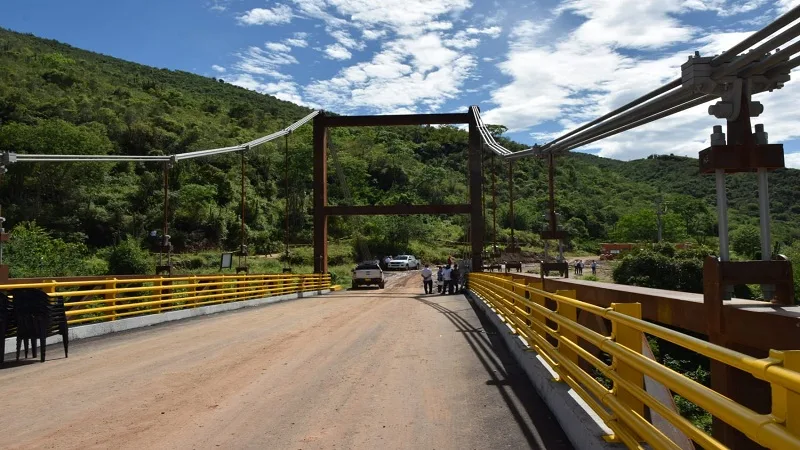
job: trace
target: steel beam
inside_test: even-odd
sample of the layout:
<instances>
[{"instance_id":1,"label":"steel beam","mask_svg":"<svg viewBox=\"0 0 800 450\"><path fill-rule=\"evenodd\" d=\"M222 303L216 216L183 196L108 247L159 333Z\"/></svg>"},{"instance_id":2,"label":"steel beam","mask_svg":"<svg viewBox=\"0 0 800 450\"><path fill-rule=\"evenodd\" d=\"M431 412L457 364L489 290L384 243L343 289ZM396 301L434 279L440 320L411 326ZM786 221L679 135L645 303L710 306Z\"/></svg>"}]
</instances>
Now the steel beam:
<instances>
[{"instance_id":1,"label":"steel beam","mask_svg":"<svg viewBox=\"0 0 800 450\"><path fill-rule=\"evenodd\" d=\"M368 205L346 206L327 206L323 207L324 214L327 216L370 215L417 215L460 214L468 214L472 212L472 207L468 204L453 204L449 205Z\"/></svg>"},{"instance_id":2,"label":"steel beam","mask_svg":"<svg viewBox=\"0 0 800 450\"><path fill-rule=\"evenodd\" d=\"M327 204L327 144L324 112L314 117L313 128L313 166L314 176L313 181L314 203L314 269L315 273L328 273L328 243L327 216L324 211Z\"/></svg>"},{"instance_id":3,"label":"steel beam","mask_svg":"<svg viewBox=\"0 0 800 450\"><path fill-rule=\"evenodd\" d=\"M609 307L612 303L637 302L642 304L642 315L643 319L705 336L708 332L708 314L703 294L690 293L632 286L601 283L587 281L547 278L543 281L545 290L552 292L559 290L575 290L579 300L601 307ZM731 343L763 351L770 349L788 350L796 348L796 343L800 338L800 328L797 324L800 313L800 306L775 305L763 301L734 299L723 303L721 308L727 341ZM770 330L763 333L753 330Z\"/></svg>"},{"instance_id":4,"label":"steel beam","mask_svg":"<svg viewBox=\"0 0 800 450\"><path fill-rule=\"evenodd\" d=\"M471 249L472 271L479 271L483 266L484 236L485 223L483 219L482 204L481 200L483 188L483 182L481 170L482 156L481 137L479 133L477 121L474 115L467 115L469 122L468 130L469 134L469 146L468 169L469 191L471 208L470 221L471 237ZM514 183L511 179L509 183Z\"/></svg>"},{"instance_id":5,"label":"steel beam","mask_svg":"<svg viewBox=\"0 0 800 450\"><path fill-rule=\"evenodd\" d=\"M382 126L422 125L433 124L463 124L471 122L469 113L448 113L446 114L424 114L364 116L327 116L322 119L325 126L330 127L359 127Z\"/></svg>"}]
</instances>

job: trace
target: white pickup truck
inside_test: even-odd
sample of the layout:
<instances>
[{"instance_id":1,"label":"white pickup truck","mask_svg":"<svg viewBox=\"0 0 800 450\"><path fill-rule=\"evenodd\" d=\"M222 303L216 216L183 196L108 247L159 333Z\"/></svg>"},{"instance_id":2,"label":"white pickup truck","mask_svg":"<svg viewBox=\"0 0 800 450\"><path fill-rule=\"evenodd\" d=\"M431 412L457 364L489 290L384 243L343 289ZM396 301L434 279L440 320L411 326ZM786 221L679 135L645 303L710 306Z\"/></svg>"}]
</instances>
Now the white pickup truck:
<instances>
[{"instance_id":1,"label":"white pickup truck","mask_svg":"<svg viewBox=\"0 0 800 450\"><path fill-rule=\"evenodd\" d=\"M377 262L366 262L358 265L352 272L352 286L354 289L362 286L375 285L382 289L385 287L385 281L383 272Z\"/></svg>"}]
</instances>

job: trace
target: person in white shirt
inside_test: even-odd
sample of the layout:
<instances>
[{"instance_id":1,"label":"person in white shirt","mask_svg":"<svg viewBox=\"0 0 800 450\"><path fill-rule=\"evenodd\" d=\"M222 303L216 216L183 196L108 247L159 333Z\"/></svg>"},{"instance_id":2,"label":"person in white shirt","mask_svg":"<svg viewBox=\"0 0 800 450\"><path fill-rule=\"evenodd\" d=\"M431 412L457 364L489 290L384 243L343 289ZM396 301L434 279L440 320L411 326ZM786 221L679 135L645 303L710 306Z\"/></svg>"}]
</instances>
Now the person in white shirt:
<instances>
[{"instance_id":1,"label":"person in white shirt","mask_svg":"<svg viewBox=\"0 0 800 450\"><path fill-rule=\"evenodd\" d=\"M451 272L452 270L449 264L443 270L443 286L441 295L445 295L450 287L451 283Z\"/></svg>"},{"instance_id":2,"label":"person in white shirt","mask_svg":"<svg viewBox=\"0 0 800 450\"><path fill-rule=\"evenodd\" d=\"M423 279L423 285L425 294L432 294L433 287L432 276L432 272L427 263L420 273Z\"/></svg>"}]
</instances>

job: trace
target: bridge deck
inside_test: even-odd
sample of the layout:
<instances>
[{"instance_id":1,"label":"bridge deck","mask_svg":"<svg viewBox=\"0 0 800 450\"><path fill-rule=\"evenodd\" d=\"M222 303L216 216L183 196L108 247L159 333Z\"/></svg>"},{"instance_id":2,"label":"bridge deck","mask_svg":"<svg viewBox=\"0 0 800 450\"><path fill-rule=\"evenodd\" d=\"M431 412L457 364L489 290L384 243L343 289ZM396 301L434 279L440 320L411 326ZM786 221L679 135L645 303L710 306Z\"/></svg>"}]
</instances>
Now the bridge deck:
<instances>
[{"instance_id":1,"label":"bridge deck","mask_svg":"<svg viewBox=\"0 0 800 450\"><path fill-rule=\"evenodd\" d=\"M462 296L422 296L417 273L394 276L386 290L348 292L213 316L73 343L70 359L64 359L59 345L48 349L48 363L11 364L0 372L0 408L3 418L2 447L20 448L216 448L502 448L570 448L561 429L491 330L487 333L468 302Z\"/></svg>"}]
</instances>

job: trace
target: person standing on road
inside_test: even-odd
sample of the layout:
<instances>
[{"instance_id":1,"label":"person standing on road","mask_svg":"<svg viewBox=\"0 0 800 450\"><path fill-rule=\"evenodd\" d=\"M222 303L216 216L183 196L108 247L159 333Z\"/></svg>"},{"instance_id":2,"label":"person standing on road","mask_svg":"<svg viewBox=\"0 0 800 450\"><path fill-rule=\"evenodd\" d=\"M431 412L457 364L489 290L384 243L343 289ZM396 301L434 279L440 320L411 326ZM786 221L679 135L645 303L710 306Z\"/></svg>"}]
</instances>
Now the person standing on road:
<instances>
[{"instance_id":1,"label":"person standing on road","mask_svg":"<svg viewBox=\"0 0 800 450\"><path fill-rule=\"evenodd\" d=\"M443 285L441 295L447 295L448 289L452 289L451 284L451 276L452 270L449 264L443 269Z\"/></svg>"},{"instance_id":2,"label":"person standing on road","mask_svg":"<svg viewBox=\"0 0 800 450\"><path fill-rule=\"evenodd\" d=\"M385 270L388 269L389 262L392 260L391 256L386 256L383 261Z\"/></svg>"},{"instance_id":3,"label":"person standing on road","mask_svg":"<svg viewBox=\"0 0 800 450\"><path fill-rule=\"evenodd\" d=\"M460 276L460 272L457 264L454 264L453 268L451 271L451 280L449 288L449 294L452 295L455 293L458 293L458 289Z\"/></svg>"},{"instance_id":4,"label":"person standing on road","mask_svg":"<svg viewBox=\"0 0 800 450\"><path fill-rule=\"evenodd\" d=\"M591 263L591 267L592 275L596 275L597 271L596 273L597 268L597 264L595 260L592 260Z\"/></svg>"},{"instance_id":5,"label":"person standing on road","mask_svg":"<svg viewBox=\"0 0 800 450\"><path fill-rule=\"evenodd\" d=\"M422 269L421 274L423 280L424 294L432 294L433 285L432 284L432 272L428 264L425 264L425 267Z\"/></svg>"},{"instance_id":6,"label":"person standing on road","mask_svg":"<svg viewBox=\"0 0 800 450\"><path fill-rule=\"evenodd\" d=\"M437 277L437 292L440 293L442 292L444 282L443 273L443 268L442 266L438 266Z\"/></svg>"}]
</instances>

